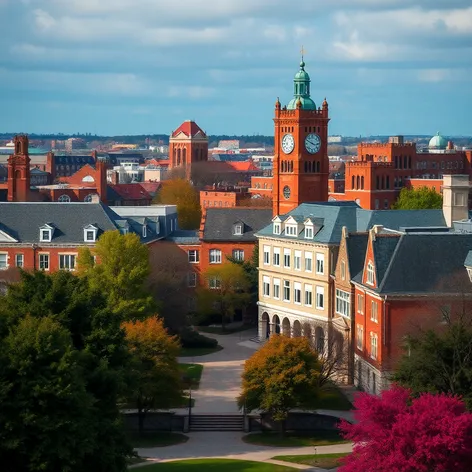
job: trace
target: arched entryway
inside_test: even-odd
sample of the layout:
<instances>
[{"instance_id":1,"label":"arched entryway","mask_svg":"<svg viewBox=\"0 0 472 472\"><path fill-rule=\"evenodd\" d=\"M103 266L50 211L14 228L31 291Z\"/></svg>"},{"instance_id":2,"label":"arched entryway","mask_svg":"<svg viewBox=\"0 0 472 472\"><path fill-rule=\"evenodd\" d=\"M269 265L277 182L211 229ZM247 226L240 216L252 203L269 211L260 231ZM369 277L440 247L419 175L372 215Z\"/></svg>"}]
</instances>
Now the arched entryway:
<instances>
[{"instance_id":1,"label":"arched entryway","mask_svg":"<svg viewBox=\"0 0 472 472\"><path fill-rule=\"evenodd\" d=\"M264 312L261 317L261 328L260 330L261 336L264 340L265 339L269 338L270 334L270 322L269 315L265 312Z\"/></svg>"},{"instance_id":2,"label":"arched entryway","mask_svg":"<svg viewBox=\"0 0 472 472\"><path fill-rule=\"evenodd\" d=\"M306 337L311 343L312 341L312 331L310 323L304 323L303 326L303 334L302 332L303 337Z\"/></svg>"},{"instance_id":3,"label":"arched entryway","mask_svg":"<svg viewBox=\"0 0 472 472\"><path fill-rule=\"evenodd\" d=\"M273 324L273 330L272 332L276 334L280 334L281 330L280 323L280 319L278 315L274 315L272 320Z\"/></svg>"},{"instance_id":4,"label":"arched entryway","mask_svg":"<svg viewBox=\"0 0 472 472\"><path fill-rule=\"evenodd\" d=\"M302 335L302 327L300 321L296 320L295 320L293 324L293 337L301 337Z\"/></svg>"},{"instance_id":5,"label":"arched entryway","mask_svg":"<svg viewBox=\"0 0 472 472\"><path fill-rule=\"evenodd\" d=\"M319 353L323 353L324 351L325 345L325 341L324 332L323 328L318 326L315 330L315 348Z\"/></svg>"},{"instance_id":6,"label":"arched entryway","mask_svg":"<svg viewBox=\"0 0 472 472\"><path fill-rule=\"evenodd\" d=\"M282 332L284 336L292 337L291 336L291 329L290 322L288 318L284 318L282 324Z\"/></svg>"}]
</instances>

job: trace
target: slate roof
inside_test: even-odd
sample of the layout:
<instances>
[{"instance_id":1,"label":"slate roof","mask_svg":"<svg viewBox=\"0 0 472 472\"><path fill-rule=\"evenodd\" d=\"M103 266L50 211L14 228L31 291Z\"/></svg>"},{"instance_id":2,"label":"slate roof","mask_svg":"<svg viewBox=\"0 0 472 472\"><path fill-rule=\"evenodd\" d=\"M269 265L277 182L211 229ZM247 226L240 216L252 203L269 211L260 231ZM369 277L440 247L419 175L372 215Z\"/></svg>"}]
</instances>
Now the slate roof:
<instances>
[{"instance_id":1,"label":"slate roof","mask_svg":"<svg viewBox=\"0 0 472 472\"><path fill-rule=\"evenodd\" d=\"M202 240L207 241L241 241L252 242L256 241L255 233L270 223L272 218L272 210L266 209L236 207L232 208L207 208ZM233 235L233 225L239 221L244 223L243 235Z\"/></svg>"},{"instance_id":2,"label":"slate roof","mask_svg":"<svg viewBox=\"0 0 472 472\"><path fill-rule=\"evenodd\" d=\"M361 208L354 202L323 202L319 203L303 203L286 215L320 218L323 222L323 227L314 237L313 242L339 245L342 235L342 227L346 225L348 232L362 232L367 231L375 225L382 225L391 229L398 230L402 227L447 227L442 210L365 210ZM258 235L293 240L294 236L274 235L271 224L258 231ZM297 237L304 240L304 231Z\"/></svg>"},{"instance_id":3,"label":"slate roof","mask_svg":"<svg viewBox=\"0 0 472 472\"><path fill-rule=\"evenodd\" d=\"M386 236L377 236L373 242L373 250L375 263L376 275L377 280L380 284L382 280L383 281L389 265L400 239L400 235L390 235Z\"/></svg>"},{"instance_id":4,"label":"slate roof","mask_svg":"<svg viewBox=\"0 0 472 472\"><path fill-rule=\"evenodd\" d=\"M447 293L454 293L461 294L472 291L472 285L469 279L464 263L472 248L472 234L444 233L406 233L397 238L378 238L376 242L383 240L397 239L398 243L392 252L393 240L378 249L378 254L382 260L381 265L386 269L380 271L378 280L379 286L374 291L383 294L406 294ZM383 251L383 256L379 253Z\"/></svg>"},{"instance_id":5,"label":"slate roof","mask_svg":"<svg viewBox=\"0 0 472 472\"><path fill-rule=\"evenodd\" d=\"M350 234L346 240L348 261L349 267L349 272L351 279L362 273L364 265L365 259L365 255L367 247L368 239L368 233L359 233L355 234Z\"/></svg>"},{"instance_id":6,"label":"slate roof","mask_svg":"<svg viewBox=\"0 0 472 472\"><path fill-rule=\"evenodd\" d=\"M115 222L119 217L103 203L31 203L27 203L0 203L0 229L22 243L39 243L43 245L48 243L40 243L39 236L39 227L49 224L55 227L51 244L84 244L84 227L91 224L99 228L98 236L105 231L117 229Z\"/></svg>"},{"instance_id":7,"label":"slate roof","mask_svg":"<svg viewBox=\"0 0 472 472\"><path fill-rule=\"evenodd\" d=\"M199 244L199 232L196 230L175 230L171 235L166 238L166 240L175 242L177 244L189 244L187 245L195 244Z\"/></svg>"}]
</instances>

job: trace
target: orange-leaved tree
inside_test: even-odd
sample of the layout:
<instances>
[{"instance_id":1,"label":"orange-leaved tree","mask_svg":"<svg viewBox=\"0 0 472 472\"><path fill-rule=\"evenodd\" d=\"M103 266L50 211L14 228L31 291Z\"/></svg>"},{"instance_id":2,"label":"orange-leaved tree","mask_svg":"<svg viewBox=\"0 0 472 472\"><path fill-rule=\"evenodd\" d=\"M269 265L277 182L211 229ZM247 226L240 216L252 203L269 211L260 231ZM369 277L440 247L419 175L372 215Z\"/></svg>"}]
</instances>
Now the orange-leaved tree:
<instances>
[{"instance_id":1,"label":"orange-leaved tree","mask_svg":"<svg viewBox=\"0 0 472 472\"><path fill-rule=\"evenodd\" d=\"M177 209L179 227L182 229L198 229L200 224L201 216L201 209L199 199L199 195L197 191L189 181L181 178L177 178L172 180L168 180L163 183L162 187L154 199L154 203L176 205Z\"/></svg>"},{"instance_id":2,"label":"orange-leaved tree","mask_svg":"<svg viewBox=\"0 0 472 472\"><path fill-rule=\"evenodd\" d=\"M245 363L242 379L242 392L238 399L239 408L244 408L248 411L259 410L270 415L273 420L279 423L282 436L285 430L285 424L289 411L296 408L308 408L312 406L319 393L319 386L320 364L317 352L312 348L308 339L303 337L290 338L282 335L272 335L268 342L251 357Z\"/></svg>"},{"instance_id":3,"label":"orange-leaved tree","mask_svg":"<svg viewBox=\"0 0 472 472\"><path fill-rule=\"evenodd\" d=\"M132 356L131 371L132 385L130 389L129 399L134 405L138 411L140 435L144 429L144 420L149 410L157 408L166 409L178 404L182 397L182 387L180 373L177 358L180 347L178 339L174 336L169 335L162 320L156 316L148 318L143 321L127 322L123 323L129 350Z\"/></svg>"}]
</instances>

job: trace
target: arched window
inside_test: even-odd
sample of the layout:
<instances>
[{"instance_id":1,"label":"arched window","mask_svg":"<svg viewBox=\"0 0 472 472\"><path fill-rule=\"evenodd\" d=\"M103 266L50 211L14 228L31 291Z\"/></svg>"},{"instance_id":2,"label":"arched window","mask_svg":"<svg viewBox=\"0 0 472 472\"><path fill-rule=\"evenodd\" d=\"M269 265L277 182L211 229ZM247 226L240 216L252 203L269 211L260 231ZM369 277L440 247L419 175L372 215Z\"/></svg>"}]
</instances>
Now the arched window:
<instances>
[{"instance_id":1,"label":"arched window","mask_svg":"<svg viewBox=\"0 0 472 472\"><path fill-rule=\"evenodd\" d=\"M181 164L181 151L180 147L177 151L177 166L180 166Z\"/></svg>"},{"instance_id":2,"label":"arched window","mask_svg":"<svg viewBox=\"0 0 472 472\"><path fill-rule=\"evenodd\" d=\"M308 173L308 163L306 160L304 163L304 172L307 173Z\"/></svg>"},{"instance_id":3,"label":"arched window","mask_svg":"<svg viewBox=\"0 0 472 472\"><path fill-rule=\"evenodd\" d=\"M386 176L386 188L389 189L390 189L390 185L389 176Z\"/></svg>"},{"instance_id":4,"label":"arched window","mask_svg":"<svg viewBox=\"0 0 472 472\"><path fill-rule=\"evenodd\" d=\"M15 173L15 179L21 179L21 172L20 170L16 170Z\"/></svg>"},{"instance_id":5,"label":"arched window","mask_svg":"<svg viewBox=\"0 0 472 472\"><path fill-rule=\"evenodd\" d=\"M58 202L63 203L70 202L71 200L70 196L66 194L63 194L58 198Z\"/></svg>"},{"instance_id":6,"label":"arched window","mask_svg":"<svg viewBox=\"0 0 472 472\"><path fill-rule=\"evenodd\" d=\"M187 150L185 147L182 151L182 164L185 165L186 165L187 155Z\"/></svg>"},{"instance_id":7,"label":"arched window","mask_svg":"<svg viewBox=\"0 0 472 472\"><path fill-rule=\"evenodd\" d=\"M364 176L361 176L361 188L363 191L364 187Z\"/></svg>"},{"instance_id":8,"label":"arched window","mask_svg":"<svg viewBox=\"0 0 472 472\"><path fill-rule=\"evenodd\" d=\"M316 172L320 172L320 161L317 161L316 164Z\"/></svg>"},{"instance_id":9,"label":"arched window","mask_svg":"<svg viewBox=\"0 0 472 472\"><path fill-rule=\"evenodd\" d=\"M352 176L352 183L351 188L354 189L355 187L355 176Z\"/></svg>"},{"instance_id":10,"label":"arched window","mask_svg":"<svg viewBox=\"0 0 472 472\"><path fill-rule=\"evenodd\" d=\"M84 198L84 202L91 202L94 195L97 195L95 194L89 194Z\"/></svg>"},{"instance_id":11,"label":"arched window","mask_svg":"<svg viewBox=\"0 0 472 472\"><path fill-rule=\"evenodd\" d=\"M394 163L395 161L394 165L395 169L398 168L398 156L395 156L394 159Z\"/></svg>"},{"instance_id":12,"label":"arched window","mask_svg":"<svg viewBox=\"0 0 472 472\"><path fill-rule=\"evenodd\" d=\"M385 178L383 175L381 178L381 188L384 189L385 189Z\"/></svg>"},{"instance_id":13,"label":"arched window","mask_svg":"<svg viewBox=\"0 0 472 472\"><path fill-rule=\"evenodd\" d=\"M409 167L407 167L408 165L408 157L406 156L404 156L404 167L405 169Z\"/></svg>"},{"instance_id":14,"label":"arched window","mask_svg":"<svg viewBox=\"0 0 472 472\"><path fill-rule=\"evenodd\" d=\"M357 176L356 189L360 189L360 176Z\"/></svg>"},{"instance_id":15,"label":"arched window","mask_svg":"<svg viewBox=\"0 0 472 472\"><path fill-rule=\"evenodd\" d=\"M411 169L411 156L409 156L408 159L408 168Z\"/></svg>"}]
</instances>

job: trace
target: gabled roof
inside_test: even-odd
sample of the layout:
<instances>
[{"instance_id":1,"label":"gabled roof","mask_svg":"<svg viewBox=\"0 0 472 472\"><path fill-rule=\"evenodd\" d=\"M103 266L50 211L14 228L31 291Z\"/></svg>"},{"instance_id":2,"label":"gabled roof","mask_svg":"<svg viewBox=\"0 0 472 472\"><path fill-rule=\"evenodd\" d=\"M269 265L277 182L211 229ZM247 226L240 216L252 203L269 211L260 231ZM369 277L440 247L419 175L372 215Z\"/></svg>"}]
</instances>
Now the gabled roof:
<instances>
[{"instance_id":1,"label":"gabled roof","mask_svg":"<svg viewBox=\"0 0 472 472\"><path fill-rule=\"evenodd\" d=\"M114 192L119 195L120 198L124 200L151 200L152 198L150 194L144 189L140 183L131 183L129 184L117 184L113 185L109 184L108 187L111 187Z\"/></svg>"},{"instance_id":2,"label":"gabled roof","mask_svg":"<svg viewBox=\"0 0 472 472\"><path fill-rule=\"evenodd\" d=\"M368 240L368 232L364 233L359 233L349 234L349 236L346 240L346 246L349 270L350 276L352 280L357 276L361 274L363 270Z\"/></svg>"},{"instance_id":3,"label":"gabled roof","mask_svg":"<svg viewBox=\"0 0 472 472\"><path fill-rule=\"evenodd\" d=\"M271 222L272 216L272 210L268 209L235 207L231 208L208 208L206 211L206 217L204 223L203 234L202 239L206 241L256 241L255 233ZM236 222L242 222L244 225L244 231L242 235L233 235L233 226Z\"/></svg>"},{"instance_id":4,"label":"gabled roof","mask_svg":"<svg viewBox=\"0 0 472 472\"><path fill-rule=\"evenodd\" d=\"M244 162L238 161L232 161L227 163L237 171L242 172L259 171L261 170L252 163L253 162L247 161L242 161Z\"/></svg>"},{"instance_id":5,"label":"gabled roof","mask_svg":"<svg viewBox=\"0 0 472 472\"><path fill-rule=\"evenodd\" d=\"M400 239L400 235L377 235L372 242L374 258L374 262L376 270L376 275L377 287L381 286L388 268Z\"/></svg>"},{"instance_id":6,"label":"gabled roof","mask_svg":"<svg viewBox=\"0 0 472 472\"><path fill-rule=\"evenodd\" d=\"M172 133L171 138L177 137L177 136L182 133L188 137L195 137L199 133L202 137L206 137L205 133L194 121L190 120L186 120Z\"/></svg>"}]
</instances>

